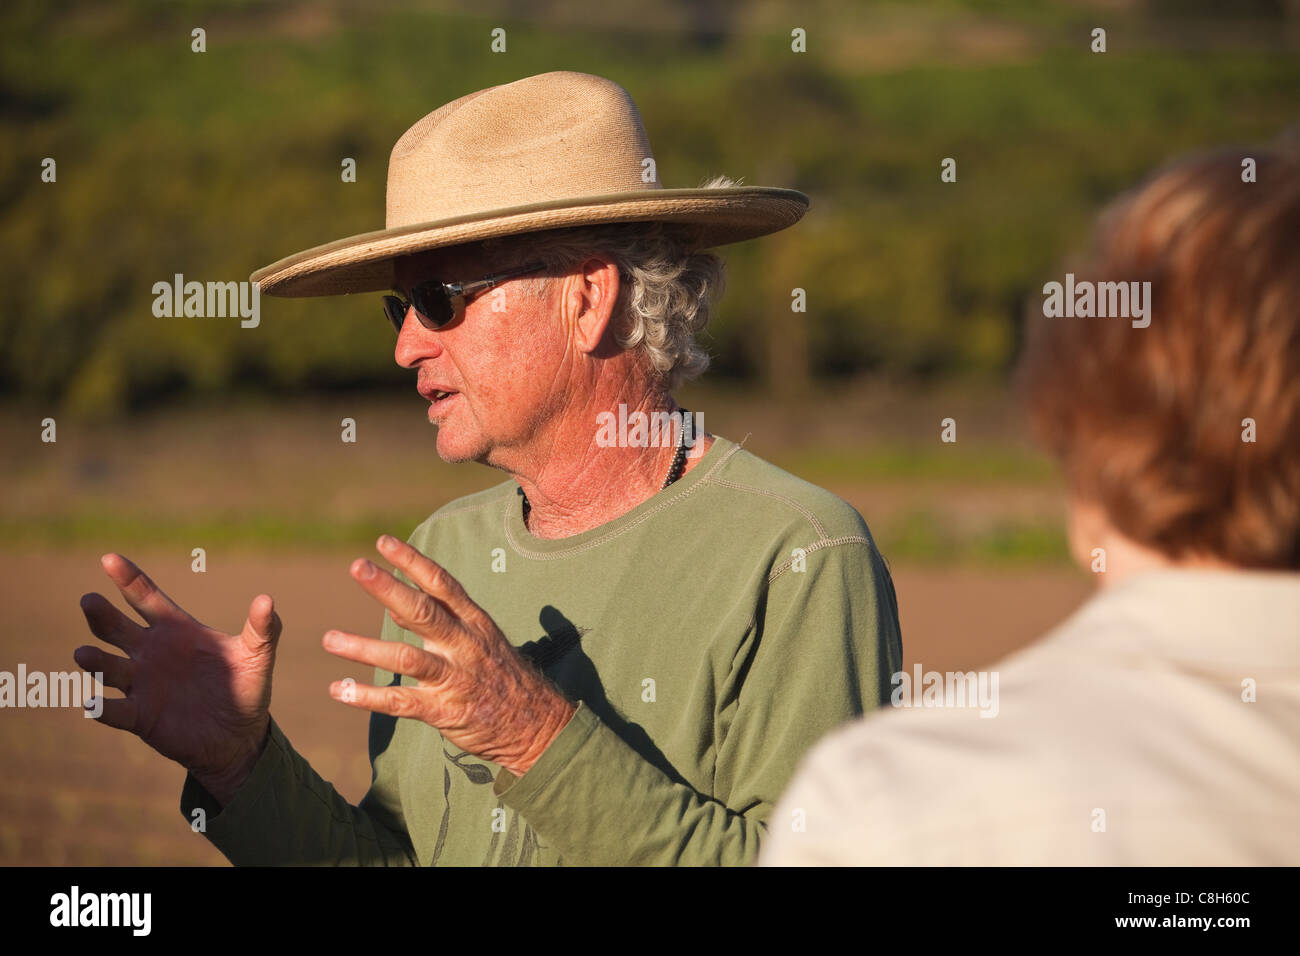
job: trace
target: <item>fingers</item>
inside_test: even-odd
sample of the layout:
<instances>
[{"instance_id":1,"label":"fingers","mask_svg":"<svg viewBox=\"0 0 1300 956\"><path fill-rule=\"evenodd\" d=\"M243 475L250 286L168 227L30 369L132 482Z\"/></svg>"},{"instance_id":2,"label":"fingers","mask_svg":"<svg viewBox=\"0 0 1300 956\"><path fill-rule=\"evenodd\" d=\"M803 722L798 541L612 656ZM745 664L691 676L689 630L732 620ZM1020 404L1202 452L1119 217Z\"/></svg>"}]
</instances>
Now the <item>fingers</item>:
<instances>
[{"instance_id":1,"label":"fingers","mask_svg":"<svg viewBox=\"0 0 1300 956\"><path fill-rule=\"evenodd\" d=\"M82 595L80 606L92 633L99 638L130 653L137 645L143 633L143 627L128 617L101 595L97 593Z\"/></svg>"},{"instance_id":2,"label":"fingers","mask_svg":"<svg viewBox=\"0 0 1300 956\"><path fill-rule=\"evenodd\" d=\"M468 596L458 581L444 569L410 545L389 535L382 535L377 542L377 549L391 562L405 573L420 589L444 604L458 617L466 619L481 610Z\"/></svg>"},{"instance_id":3,"label":"fingers","mask_svg":"<svg viewBox=\"0 0 1300 956\"><path fill-rule=\"evenodd\" d=\"M128 559L118 553L108 553L101 558L101 565L129 604L151 625L167 618L187 615L160 590L144 572Z\"/></svg>"},{"instance_id":4,"label":"fingers","mask_svg":"<svg viewBox=\"0 0 1300 956\"><path fill-rule=\"evenodd\" d=\"M414 688L398 686L377 687L345 680L330 684L330 694L335 699L354 707L397 717L421 718L429 705L418 696L418 692Z\"/></svg>"},{"instance_id":5,"label":"fingers","mask_svg":"<svg viewBox=\"0 0 1300 956\"><path fill-rule=\"evenodd\" d=\"M447 669L447 661L439 655L404 642L378 640L338 631L329 631L323 637L322 644L326 650L340 657L360 663L371 665L393 673L408 676L423 681L438 681Z\"/></svg>"},{"instance_id":6,"label":"fingers","mask_svg":"<svg viewBox=\"0 0 1300 956\"><path fill-rule=\"evenodd\" d=\"M101 674L101 680L104 685L129 693L131 688L133 665L132 661L108 653L97 647L87 645L76 649L73 654L75 662L86 671Z\"/></svg>"},{"instance_id":7,"label":"fingers","mask_svg":"<svg viewBox=\"0 0 1300 956\"><path fill-rule=\"evenodd\" d=\"M275 610L273 600L269 595L260 594L252 602L241 635L244 644L250 650L255 650L269 646L273 648L278 641L282 630L282 622Z\"/></svg>"},{"instance_id":8,"label":"fingers","mask_svg":"<svg viewBox=\"0 0 1300 956\"><path fill-rule=\"evenodd\" d=\"M390 573L363 559L359 559L350 566L350 574L368 593L387 607L395 623L406 630L449 638L453 630L453 619L447 608L423 591L405 585Z\"/></svg>"}]
</instances>

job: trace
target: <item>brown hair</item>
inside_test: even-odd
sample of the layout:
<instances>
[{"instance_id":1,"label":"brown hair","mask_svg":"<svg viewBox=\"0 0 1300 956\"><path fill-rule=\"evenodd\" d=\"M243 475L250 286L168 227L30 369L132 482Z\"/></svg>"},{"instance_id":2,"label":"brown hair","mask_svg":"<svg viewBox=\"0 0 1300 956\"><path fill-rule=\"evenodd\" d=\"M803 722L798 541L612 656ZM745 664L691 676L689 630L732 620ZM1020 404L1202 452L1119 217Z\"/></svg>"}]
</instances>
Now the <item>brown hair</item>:
<instances>
[{"instance_id":1,"label":"brown hair","mask_svg":"<svg viewBox=\"0 0 1300 956\"><path fill-rule=\"evenodd\" d=\"M1150 281L1149 327L1135 327L1128 318L1046 318L1041 301L1030 308L1025 351L1017 374L1036 437L1060 459L1072 493L1103 508L1111 525L1129 539L1171 557L1210 556L1246 568L1300 569L1300 236L1300 154L1293 148L1223 151L1179 161L1111 205L1099 219L1089 262L1074 270L1077 281ZM1256 182L1243 182L1246 157L1256 161ZM1254 420L1254 442L1246 441L1247 419Z\"/></svg>"}]
</instances>

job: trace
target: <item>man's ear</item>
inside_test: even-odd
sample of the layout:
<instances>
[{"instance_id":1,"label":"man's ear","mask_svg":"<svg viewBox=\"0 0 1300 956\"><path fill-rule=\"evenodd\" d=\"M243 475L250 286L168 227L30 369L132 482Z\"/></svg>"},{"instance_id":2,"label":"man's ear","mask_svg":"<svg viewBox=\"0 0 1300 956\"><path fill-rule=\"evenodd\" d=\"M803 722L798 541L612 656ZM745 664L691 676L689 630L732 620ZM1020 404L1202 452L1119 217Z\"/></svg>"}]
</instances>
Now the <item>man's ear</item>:
<instances>
[{"instance_id":1,"label":"man's ear","mask_svg":"<svg viewBox=\"0 0 1300 956\"><path fill-rule=\"evenodd\" d=\"M593 255L581 263L566 278L564 288L564 300L565 317L574 330L574 345L583 352L590 354L598 350L605 338L614 316L614 309L621 287L621 279L617 265L612 259L601 255Z\"/></svg>"}]
</instances>

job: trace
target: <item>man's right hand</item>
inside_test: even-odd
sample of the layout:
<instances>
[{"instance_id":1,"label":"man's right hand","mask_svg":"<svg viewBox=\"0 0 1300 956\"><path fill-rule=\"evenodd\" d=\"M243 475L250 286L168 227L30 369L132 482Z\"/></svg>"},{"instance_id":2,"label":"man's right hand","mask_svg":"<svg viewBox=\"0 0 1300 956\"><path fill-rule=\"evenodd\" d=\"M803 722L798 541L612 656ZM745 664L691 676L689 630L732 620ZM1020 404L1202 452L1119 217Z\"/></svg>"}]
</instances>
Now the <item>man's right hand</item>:
<instances>
[{"instance_id":1,"label":"man's right hand","mask_svg":"<svg viewBox=\"0 0 1300 956\"><path fill-rule=\"evenodd\" d=\"M264 748L269 730L269 708L275 652L282 626L269 594L254 597L241 634L228 635L201 624L168 598L138 567L120 554L109 553L100 560L105 571L127 601L148 624L141 627L98 593L84 594L80 604L93 635L127 652L127 658L110 654L96 646L80 646L73 654L79 667L103 674L103 684L124 691L125 698L104 699L99 722L136 734L159 753L183 765L224 807L247 779Z\"/></svg>"}]
</instances>

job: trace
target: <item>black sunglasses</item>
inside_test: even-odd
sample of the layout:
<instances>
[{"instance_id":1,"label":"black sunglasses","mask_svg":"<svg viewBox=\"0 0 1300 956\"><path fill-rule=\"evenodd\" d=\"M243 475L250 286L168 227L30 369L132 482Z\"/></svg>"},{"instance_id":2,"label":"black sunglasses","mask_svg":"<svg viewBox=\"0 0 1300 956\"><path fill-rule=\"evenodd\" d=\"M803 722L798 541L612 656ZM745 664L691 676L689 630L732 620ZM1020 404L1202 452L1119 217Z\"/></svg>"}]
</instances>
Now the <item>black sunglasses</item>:
<instances>
[{"instance_id":1,"label":"black sunglasses","mask_svg":"<svg viewBox=\"0 0 1300 956\"><path fill-rule=\"evenodd\" d=\"M400 335L408 310L413 306L420 322L426 329L439 330L462 319L470 296L494 287L505 280L538 272L545 268L544 263L537 262L514 270L489 276L479 280L463 283L431 279L418 283L409 290L410 302L405 301L400 295L383 295L385 315Z\"/></svg>"}]
</instances>

